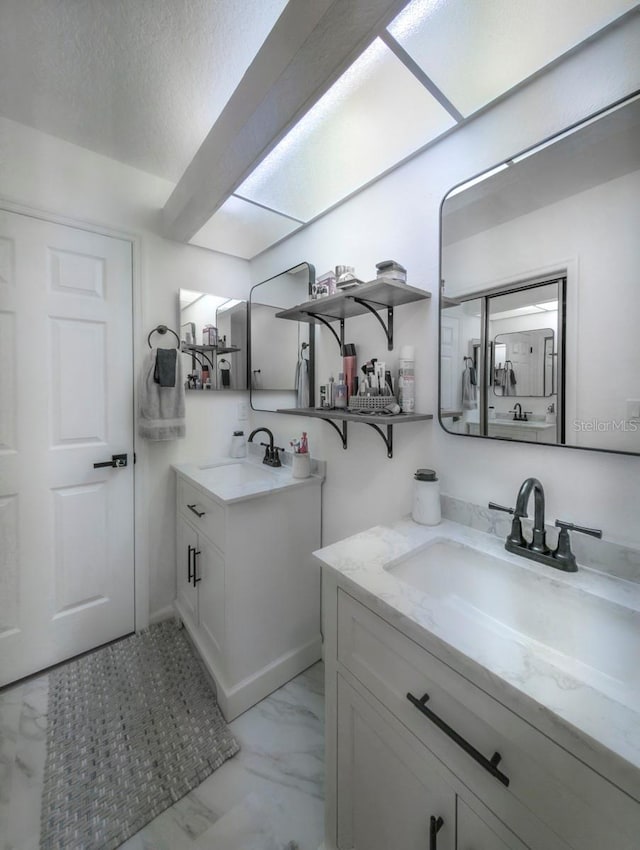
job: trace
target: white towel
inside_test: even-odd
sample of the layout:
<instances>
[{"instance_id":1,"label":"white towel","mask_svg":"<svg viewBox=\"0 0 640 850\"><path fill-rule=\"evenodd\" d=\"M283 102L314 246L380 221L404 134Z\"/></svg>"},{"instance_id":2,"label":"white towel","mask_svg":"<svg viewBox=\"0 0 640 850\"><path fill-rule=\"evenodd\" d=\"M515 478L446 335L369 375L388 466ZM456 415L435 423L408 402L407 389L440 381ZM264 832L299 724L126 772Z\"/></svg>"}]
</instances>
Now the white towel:
<instances>
[{"instance_id":1,"label":"white towel","mask_svg":"<svg viewBox=\"0 0 640 850\"><path fill-rule=\"evenodd\" d=\"M157 349L152 349L145 358L142 367L139 384L139 407L138 434L144 438L157 441L174 439L185 436L185 388L183 383L181 357L176 359L176 378L174 387L161 387L154 379Z\"/></svg>"},{"instance_id":2,"label":"white towel","mask_svg":"<svg viewBox=\"0 0 640 850\"><path fill-rule=\"evenodd\" d=\"M462 410L475 410L477 407L477 388L472 382L471 368L466 367L462 374Z\"/></svg>"},{"instance_id":3,"label":"white towel","mask_svg":"<svg viewBox=\"0 0 640 850\"><path fill-rule=\"evenodd\" d=\"M308 408L310 404L309 399L309 387L308 362L304 357L300 356L296 366L295 377L295 387L297 395L296 404L297 408Z\"/></svg>"}]
</instances>

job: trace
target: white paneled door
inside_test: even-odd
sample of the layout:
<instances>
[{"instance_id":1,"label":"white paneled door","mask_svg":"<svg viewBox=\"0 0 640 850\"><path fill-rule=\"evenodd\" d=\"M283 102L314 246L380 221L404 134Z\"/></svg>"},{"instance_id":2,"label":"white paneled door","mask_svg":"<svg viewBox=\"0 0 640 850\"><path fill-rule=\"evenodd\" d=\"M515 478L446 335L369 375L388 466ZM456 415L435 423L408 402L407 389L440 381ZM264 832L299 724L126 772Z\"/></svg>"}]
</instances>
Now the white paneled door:
<instances>
[{"instance_id":1,"label":"white paneled door","mask_svg":"<svg viewBox=\"0 0 640 850\"><path fill-rule=\"evenodd\" d=\"M132 243L22 215L0 211L0 686L130 632L134 629L132 280ZM94 463L109 461L114 454L127 454L127 466L94 468Z\"/></svg>"}]
</instances>

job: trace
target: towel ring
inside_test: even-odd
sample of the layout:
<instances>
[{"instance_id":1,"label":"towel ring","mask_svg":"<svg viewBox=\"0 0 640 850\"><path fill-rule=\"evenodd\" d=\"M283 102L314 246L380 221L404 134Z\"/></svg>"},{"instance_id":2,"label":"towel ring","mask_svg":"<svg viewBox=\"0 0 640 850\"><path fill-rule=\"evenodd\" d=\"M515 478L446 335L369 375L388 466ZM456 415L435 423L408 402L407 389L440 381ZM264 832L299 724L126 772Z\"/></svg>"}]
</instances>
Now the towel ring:
<instances>
[{"instance_id":1,"label":"towel ring","mask_svg":"<svg viewBox=\"0 0 640 850\"><path fill-rule=\"evenodd\" d=\"M179 349L180 347L180 339L177 333L173 330L165 325L160 324L150 332L147 339L149 348L152 348L151 343L151 336L156 332L162 335L166 334L168 332L172 333L176 337L177 343L176 348Z\"/></svg>"}]
</instances>

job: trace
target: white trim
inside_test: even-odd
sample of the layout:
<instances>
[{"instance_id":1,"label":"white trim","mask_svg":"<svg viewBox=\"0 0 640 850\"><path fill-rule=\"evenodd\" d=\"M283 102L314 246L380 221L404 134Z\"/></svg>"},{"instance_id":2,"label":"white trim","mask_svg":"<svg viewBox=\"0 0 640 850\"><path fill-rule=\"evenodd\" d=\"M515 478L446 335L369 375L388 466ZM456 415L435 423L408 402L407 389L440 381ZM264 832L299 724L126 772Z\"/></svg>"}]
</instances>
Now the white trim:
<instances>
[{"instance_id":1,"label":"white trim","mask_svg":"<svg viewBox=\"0 0 640 850\"><path fill-rule=\"evenodd\" d=\"M149 625L149 563L147 522L141 521L146 518L147 453L144 441L137 441L135 425L138 398L137 379L143 354L142 343L144 336L142 284L143 255L141 234L117 229L102 223L77 219L58 213L46 208L37 208L0 195L0 209L5 211L83 230L129 242L132 247L132 323L133 345L133 401L134 407L132 445L138 461L133 469L134 491L134 583L135 605L135 630L139 631Z\"/></svg>"}]
</instances>

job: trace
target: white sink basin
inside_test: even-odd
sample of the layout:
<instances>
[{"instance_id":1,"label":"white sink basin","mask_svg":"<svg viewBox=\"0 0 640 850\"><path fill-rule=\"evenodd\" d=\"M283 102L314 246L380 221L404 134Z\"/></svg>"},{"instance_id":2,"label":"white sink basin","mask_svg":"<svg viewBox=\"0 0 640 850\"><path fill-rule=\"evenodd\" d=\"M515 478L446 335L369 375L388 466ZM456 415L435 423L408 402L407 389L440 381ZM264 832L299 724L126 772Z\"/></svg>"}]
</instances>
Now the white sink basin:
<instances>
[{"instance_id":1,"label":"white sink basin","mask_svg":"<svg viewBox=\"0 0 640 850\"><path fill-rule=\"evenodd\" d=\"M447 538L437 538L410 555L386 566L387 571L403 582L437 599L449 608L453 619L464 628L468 626L469 636L496 632L536 647L537 653L555 666L610 694L615 699L637 705L640 694L640 612L571 586L571 577L560 573L557 581L546 567L530 569Z\"/></svg>"},{"instance_id":2,"label":"white sink basin","mask_svg":"<svg viewBox=\"0 0 640 850\"><path fill-rule=\"evenodd\" d=\"M234 486L260 482L272 481L277 474L273 469L259 466L243 461L221 465L206 465L197 467L204 474L201 478L211 486Z\"/></svg>"}]
</instances>

